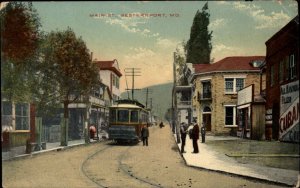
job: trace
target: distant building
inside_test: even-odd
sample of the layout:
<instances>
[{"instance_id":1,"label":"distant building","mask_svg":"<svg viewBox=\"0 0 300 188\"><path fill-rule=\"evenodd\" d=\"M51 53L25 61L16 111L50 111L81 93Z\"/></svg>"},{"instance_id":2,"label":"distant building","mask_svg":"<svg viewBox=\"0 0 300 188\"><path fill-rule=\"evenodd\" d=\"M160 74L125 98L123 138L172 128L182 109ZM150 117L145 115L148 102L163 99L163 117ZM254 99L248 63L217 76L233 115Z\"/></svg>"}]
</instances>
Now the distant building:
<instances>
[{"instance_id":1,"label":"distant building","mask_svg":"<svg viewBox=\"0 0 300 188\"><path fill-rule=\"evenodd\" d=\"M266 138L270 139L293 142L299 142L299 16L297 16L265 42L267 50L266 57L266 111Z\"/></svg>"},{"instance_id":2,"label":"distant building","mask_svg":"<svg viewBox=\"0 0 300 188\"><path fill-rule=\"evenodd\" d=\"M120 93L121 95L120 88L120 78L122 75L122 74L119 68L118 61L115 59L111 61L94 61L93 63L97 64L99 68L99 72L101 83L107 85L112 95L113 102L120 99Z\"/></svg>"},{"instance_id":3,"label":"distant building","mask_svg":"<svg viewBox=\"0 0 300 188\"><path fill-rule=\"evenodd\" d=\"M190 80L193 85L193 97L192 101L193 107L193 112L199 124L204 123L206 130L212 134L219 135L226 135L231 134L236 135L239 128L237 118L237 107L238 91L247 86L254 84L254 95L259 95L263 88L265 79L263 75L261 79L261 73L259 65L263 63L266 57L262 56L236 56L234 57L227 57L213 64L197 64L193 65L194 69L194 73L192 75ZM245 134L249 138L251 138L251 122L245 126L249 126L245 130Z\"/></svg>"}]
</instances>

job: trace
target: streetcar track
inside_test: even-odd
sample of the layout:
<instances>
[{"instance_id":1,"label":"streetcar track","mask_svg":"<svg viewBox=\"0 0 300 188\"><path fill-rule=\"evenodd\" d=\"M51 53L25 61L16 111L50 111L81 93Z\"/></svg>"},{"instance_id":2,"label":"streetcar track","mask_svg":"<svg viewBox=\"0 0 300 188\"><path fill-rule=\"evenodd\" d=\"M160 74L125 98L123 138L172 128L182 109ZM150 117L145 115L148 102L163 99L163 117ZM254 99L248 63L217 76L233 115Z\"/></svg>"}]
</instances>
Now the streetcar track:
<instances>
[{"instance_id":1,"label":"streetcar track","mask_svg":"<svg viewBox=\"0 0 300 188\"><path fill-rule=\"evenodd\" d=\"M119 156L118 159L119 168L126 174L132 178L138 180L143 183L148 184L152 186L161 188L164 187L159 184L154 183L139 177L135 175L129 170L128 171L129 167L126 164L122 163L123 158L124 158L126 153L128 153L128 150L132 148L130 147L128 147L125 151L125 152L121 153L123 154ZM155 133L157 130L156 128Z\"/></svg>"},{"instance_id":2,"label":"streetcar track","mask_svg":"<svg viewBox=\"0 0 300 188\"><path fill-rule=\"evenodd\" d=\"M93 157L101 152L105 151L106 149L111 148L111 146L107 146L105 147L100 149L94 153L88 156L83 162L81 166L81 171L85 176L86 177L91 181L98 185L99 186L105 188L107 188L107 186L105 186L100 183L89 176L84 169L84 165L88 162L87 161Z\"/></svg>"},{"instance_id":3,"label":"streetcar track","mask_svg":"<svg viewBox=\"0 0 300 188\"><path fill-rule=\"evenodd\" d=\"M124 173L133 179L137 180L143 183L156 187L162 188L164 187L159 184L154 183L148 180L146 180L133 174L129 169L128 171L129 167L126 164L122 163L122 161L125 156L131 148L133 146L126 146L128 147L117 159L119 170L120 168L123 172ZM96 155L106 150L107 149L112 148L112 145L110 145L100 149L94 153L90 155L85 159L81 165L81 171L84 175L86 177L91 181L97 185L103 188L107 188L110 186L106 186L100 183L99 180L94 180L94 178L90 177L86 171L85 172L84 167L89 160ZM156 129L155 132L157 131Z\"/></svg>"}]
</instances>

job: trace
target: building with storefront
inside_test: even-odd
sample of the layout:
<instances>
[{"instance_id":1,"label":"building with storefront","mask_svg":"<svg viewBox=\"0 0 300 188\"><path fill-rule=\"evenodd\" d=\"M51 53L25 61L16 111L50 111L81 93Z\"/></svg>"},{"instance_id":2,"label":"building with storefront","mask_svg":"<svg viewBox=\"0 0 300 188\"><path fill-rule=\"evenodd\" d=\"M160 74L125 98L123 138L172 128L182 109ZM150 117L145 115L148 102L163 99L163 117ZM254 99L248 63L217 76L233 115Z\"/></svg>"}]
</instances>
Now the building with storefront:
<instances>
[{"instance_id":1,"label":"building with storefront","mask_svg":"<svg viewBox=\"0 0 300 188\"><path fill-rule=\"evenodd\" d=\"M264 75L261 75L261 71L259 67L266 58L263 56L235 56L233 57L227 57L213 64L203 64L193 65L194 69L193 74L190 81L193 85L193 97L192 101L194 116L196 116L197 122L200 124L204 123L207 132L217 135L229 135L227 134L237 135L238 126L237 115L237 109L238 91L247 86L254 84L254 95L258 95L263 88L265 80Z\"/></svg>"},{"instance_id":2,"label":"building with storefront","mask_svg":"<svg viewBox=\"0 0 300 188\"><path fill-rule=\"evenodd\" d=\"M299 16L295 16L291 21L265 42L267 50L266 55L266 139L272 140L270 139L292 142L299 142Z\"/></svg>"}]
</instances>

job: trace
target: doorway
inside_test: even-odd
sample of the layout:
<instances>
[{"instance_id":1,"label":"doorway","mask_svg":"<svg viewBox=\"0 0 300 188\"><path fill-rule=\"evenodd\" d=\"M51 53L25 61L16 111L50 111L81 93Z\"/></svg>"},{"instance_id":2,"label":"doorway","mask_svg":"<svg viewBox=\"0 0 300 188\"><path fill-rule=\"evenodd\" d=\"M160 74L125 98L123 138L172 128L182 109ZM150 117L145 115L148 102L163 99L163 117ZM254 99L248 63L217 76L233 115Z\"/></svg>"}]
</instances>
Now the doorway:
<instances>
[{"instance_id":1,"label":"doorway","mask_svg":"<svg viewBox=\"0 0 300 188\"><path fill-rule=\"evenodd\" d=\"M206 131L211 131L211 109L208 107L206 107L203 109L202 120L204 124L205 125Z\"/></svg>"}]
</instances>

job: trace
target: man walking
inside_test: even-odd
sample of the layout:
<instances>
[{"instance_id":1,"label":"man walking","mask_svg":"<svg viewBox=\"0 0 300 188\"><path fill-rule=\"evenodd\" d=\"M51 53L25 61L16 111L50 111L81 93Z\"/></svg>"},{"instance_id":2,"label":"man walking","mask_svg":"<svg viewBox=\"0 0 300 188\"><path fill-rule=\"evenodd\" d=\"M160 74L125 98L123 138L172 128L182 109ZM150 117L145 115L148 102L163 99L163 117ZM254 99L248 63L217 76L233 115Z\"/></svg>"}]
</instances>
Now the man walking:
<instances>
[{"instance_id":1,"label":"man walking","mask_svg":"<svg viewBox=\"0 0 300 188\"><path fill-rule=\"evenodd\" d=\"M143 143L143 146L146 146L144 145L148 146L148 142L149 132L147 125L144 125L144 126L141 131L141 135Z\"/></svg>"},{"instance_id":2,"label":"man walking","mask_svg":"<svg viewBox=\"0 0 300 188\"><path fill-rule=\"evenodd\" d=\"M199 127L197 123L195 123L193 128L192 131L193 148L195 150L191 153L199 153L199 149L198 146L197 141L199 138Z\"/></svg>"},{"instance_id":3,"label":"man walking","mask_svg":"<svg viewBox=\"0 0 300 188\"><path fill-rule=\"evenodd\" d=\"M185 153L184 149L186 141L187 130L187 126L184 122L180 124L182 125L180 127L181 139L182 142L181 145L181 153Z\"/></svg>"}]
</instances>

